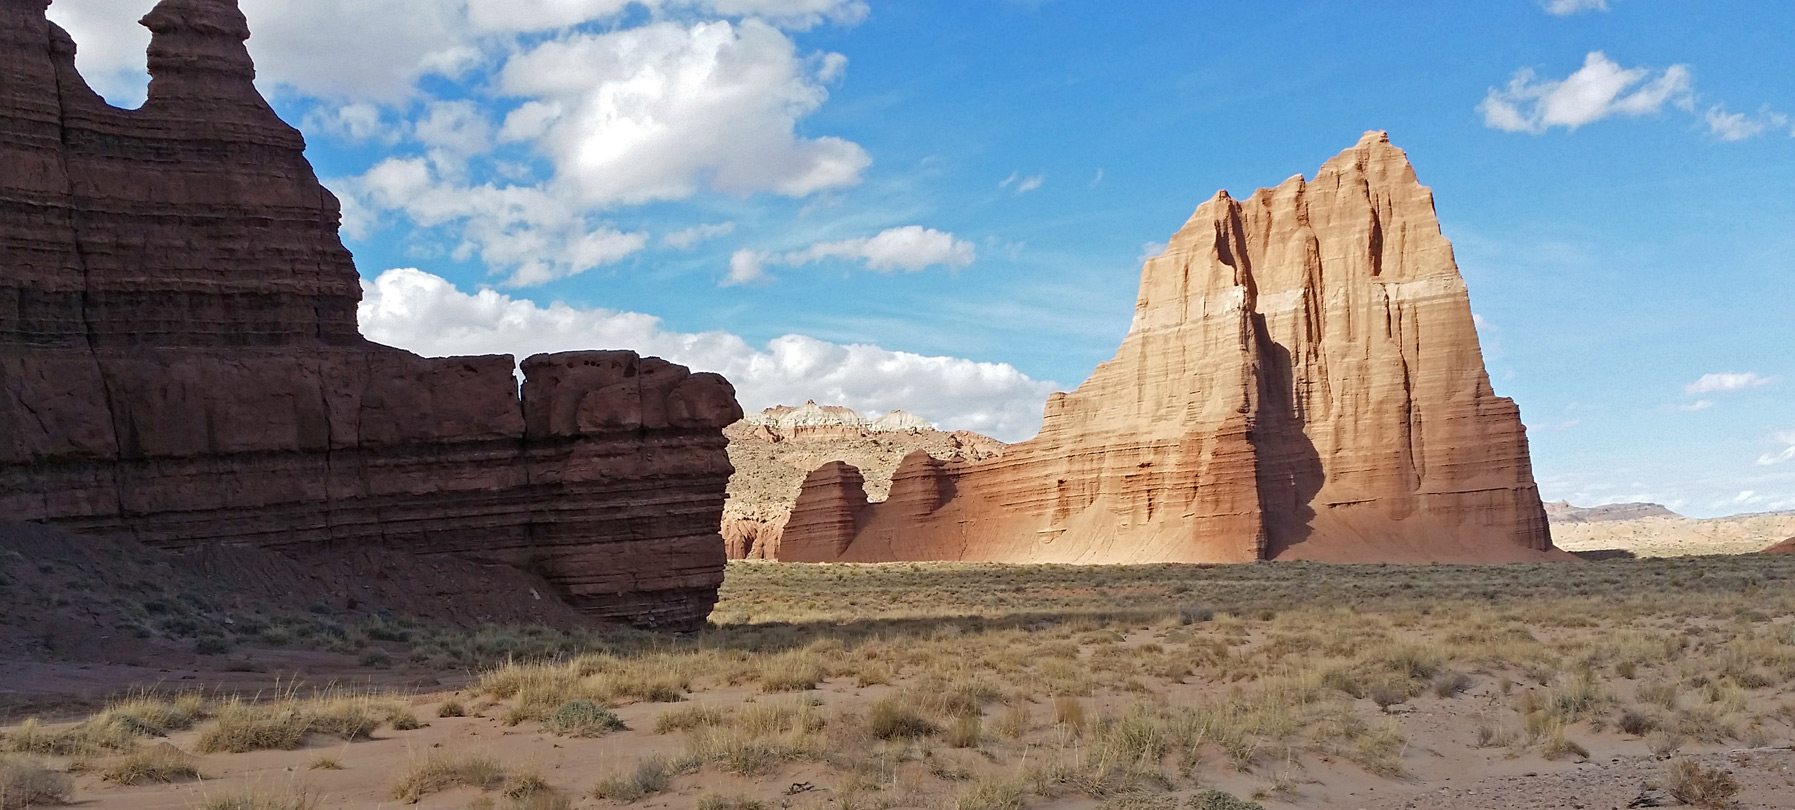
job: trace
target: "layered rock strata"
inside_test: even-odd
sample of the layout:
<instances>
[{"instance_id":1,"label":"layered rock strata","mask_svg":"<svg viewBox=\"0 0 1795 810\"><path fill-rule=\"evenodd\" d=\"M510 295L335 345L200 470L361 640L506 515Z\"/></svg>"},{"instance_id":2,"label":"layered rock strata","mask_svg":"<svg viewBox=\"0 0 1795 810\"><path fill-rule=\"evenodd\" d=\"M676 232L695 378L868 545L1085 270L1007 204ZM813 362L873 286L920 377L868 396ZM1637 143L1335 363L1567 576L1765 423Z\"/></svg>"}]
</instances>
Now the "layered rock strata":
<instances>
[{"instance_id":1,"label":"layered rock strata","mask_svg":"<svg viewBox=\"0 0 1795 810\"><path fill-rule=\"evenodd\" d=\"M625 351L530 357L520 393L512 357L428 359L368 342L355 328L360 279L337 234L341 210L303 157L304 141L259 96L245 43L250 31L234 0L163 0L142 22L152 30L149 100L135 112L112 108L90 90L74 68L75 44L45 17L47 0L0 1L0 515L93 533L122 533L163 549L237 543L269 548L358 549L369 546L506 563L540 575L587 616L681 629L701 624L715 601L725 559L717 529L730 467L721 429L742 415L724 379Z\"/></svg>"},{"instance_id":2,"label":"layered rock strata","mask_svg":"<svg viewBox=\"0 0 1795 810\"><path fill-rule=\"evenodd\" d=\"M1222 192L1198 208L1162 255L1146 262L1133 325L1115 359L1102 365L1076 392L1050 398L1040 435L987 462L914 469L917 486L866 507L849 491L850 470L812 476L785 530L781 554L843 561L946 560L1083 563L1204 562L1303 559L1345 562L1499 562L1563 558L1553 550L1517 407L1492 393L1463 282L1436 218L1431 193L1383 133L1368 133L1357 145L1326 164L1312 183L1299 176L1238 202Z\"/></svg>"},{"instance_id":3,"label":"layered rock strata","mask_svg":"<svg viewBox=\"0 0 1795 810\"><path fill-rule=\"evenodd\" d=\"M912 453L943 461L982 461L1002 455L1006 445L989 437L965 431L943 432L919 417L898 410L873 420L845 407L817 405L813 402L797 407L775 407L748 416L726 429L731 460L737 472L731 478L722 531L728 555L733 559L779 559L784 527L804 487L808 472L825 462L842 461L856 468L864 498L871 503L886 500L899 466Z\"/></svg>"}]
</instances>

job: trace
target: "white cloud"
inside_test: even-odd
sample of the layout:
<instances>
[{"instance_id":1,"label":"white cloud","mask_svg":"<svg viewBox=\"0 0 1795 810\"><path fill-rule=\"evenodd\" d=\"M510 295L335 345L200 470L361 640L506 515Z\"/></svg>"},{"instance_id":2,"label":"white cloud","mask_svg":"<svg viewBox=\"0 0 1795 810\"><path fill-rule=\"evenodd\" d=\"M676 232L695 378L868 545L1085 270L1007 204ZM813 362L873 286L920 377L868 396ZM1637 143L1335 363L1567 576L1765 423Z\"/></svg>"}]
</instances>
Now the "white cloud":
<instances>
[{"instance_id":1,"label":"white cloud","mask_svg":"<svg viewBox=\"0 0 1795 810\"><path fill-rule=\"evenodd\" d=\"M415 124L414 133L417 140L427 147L443 151L452 156L463 159L490 150L494 144L494 127L477 105L467 100L433 101L426 106L423 118Z\"/></svg>"},{"instance_id":2,"label":"white cloud","mask_svg":"<svg viewBox=\"0 0 1795 810\"><path fill-rule=\"evenodd\" d=\"M1707 110L1705 116L1710 132L1723 141L1734 142L1750 139L1772 129L1785 130L1791 126L1791 118L1787 115L1765 108L1755 115L1729 112L1724 105L1715 105Z\"/></svg>"},{"instance_id":3,"label":"white cloud","mask_svg":"<svg viewBox=\"0 0 1795 810\"><path fill-rule=\"evenodd\" d=\"M302 129L308 133L320 133L351 142L377 141L389 146L396 144L410 129L409 125L391 120L383 108L372 103L358 102L339 106L326 105L315 108L307 113L302 123Z\"/></svg>"},{"instance_id":4,"label":"white cloud","mask_svg":"<svg viewBox=\"0 0 1795 810\"><path fill-rule=\"evenodd\" d=\"M888 229L874 236L816 243L804 249L780 254L741 250L732 255L730 271L722 286L732 286L771 279L764 268L774 265L796 267L832 259L860 262L875 273L918 272L933 266L966 267L976 262L976 246L947 232L912 225Z\"/></svg>"},{"instance_id":5,"label":"white cloud","mask_svg":"<svg viewBox=\"0 0 1795 810\"><path fill-rule=\"evenodd\" d=\"M1792 461L1795 461L1795 431L1788 431L1775 434L1772 438L1775 442L1787 446L1783 450L1766 454L1758 459L1759 466L1771 466Z\"/></svg>"},{"instance_id":6,"label":"white cloud","mask_svg":"<svg viewBox=\"0 0 1795 810\"><path fill-rule=\"evenodd\" d=\"M1692 73L1687 65L1675 65L1659 73L1647 68L1624 69L1597 50L1588 54L1582 68L1563 80L1539 79L1531 68L1517 71L1506 88L1491 89L1479 108L1487 126L1511 132L1542 133L1555 126L1571 130L1613 116L1636 117L1658 113L1667 105L1693 112L1694 97Z\"/></svg>"},{"instance_id":7,"label":"white cloud","mask_svg":"<svg viewBox=\"0 0 1795 810\"><path fill-rule=\"evenodd\" d=\"M346 207L370 211L400 211L422 228L449 227L461 239L452 256L463 261L478 256L492 272L509 271L507 286L528 287L575 275L622 259L646 247L647 233L626 233L593 219L589 215L541 189L526 186L470 185L443 179L430 162L421 158L384 160L360 178L340 183Z\"/></svg>"},{"instance_id":8,"label":"white cloud","mask_svg":"<svg viewBox=\"0 0 1795 810\"><path fill-rule=\"evenodd\" d=\"M1009 189L1013 187L1015 193L1019 195L1029 193L1042 187L1046 179L1044 175L1023 176L1019 171L1013 173L998 185L998 189Z\"/></svg>"},{"instance_id":9,"label":"white cloud","mask_svg":"<svg viewBox=\"0 0 1795 810\"><path fill-rule=\"evenodd\" d=\"M454 76L507 52L519 35L614 19L634 5L664 16L717 16L736 19L758 19L782 28L805 29L827 22L850 26L864 19L868 10L863 0L496 0L240 0L254 34L249 44L263 86L281 85L305 95L348 101L373 101L391 104L415 97L418 78L432 74ZM63 0L52 5L49 16L73 34L79 46L78 63L84 76L103 94L117 103L135 107L144 98L144 55L150 35L137 22L156 0Z\"/></svg>"},{"instance_id":10,"label":"white cloud","mask_svg":"<svg viewBox=\"0 0 1795 810\"><path fill-rule=\"evenodd\" d=\"M711 224L702 224L665 234L661 240L663 245L678 250L688 250L703 242L729 235L734 232L736 226L733 221Z\"/></svg>"},{"instance_id":11,"label":"white cloud","mask_svg":"<svg viewBox=\"0 0 1795 810\"><path fill-rule=\"evenodd\" d=\"M498 79L505 93L539 102L528 112L529 125L509 120L505 130L514 137L541 132L540 148L555 162L557 182L589 204L600 205L683 199L706 187L733 194L772 192L795 197L858 184L871 159L859 145L836 137L804 138L796 134L796 121L816 110L828 97L818 74L826 65L799 57L794 43L774 26L752 19L741 22L715 21L684 25L666 22L596 34L576 34L544 42L509 60Z\"/></svg>"},{"instance_id":12,"label":"white cloud","mask_svg":"<svg viewBox=\"0 0 1795 810\"><path fill-rule=\"evenodd\" d=\"M1545 0L1542 4L1548 13L1558 16L1569 16L1588 11L1609 11L1608 0Z\"/></svg>"},{"instance_id":13,"label":"white cloud","mask_svg":"<svg viewBox=\"0 0 1795 810\"><path fill-rule=\"evenodd\" d=\"M886 230L870 238L857 238L816 244L803 251L786 255L784 264L800 265L831 258L840 258L863 261L869 269L880 272L917 272L932 266L967 267L977 259L975 245L941 231L912 225Z\"/></svg>"},{"instance_id":14,"label":"white cloud","mask_svg":"<svg viewBox=\"0 0 1795 810\"><path fill-rule=\"evenodd\" d=\"M1685 392L1692 395L1715 393L1731 393L1769 385L1776 381L1775 378L1763 376L1754 372L1726 372L1705 375L1685 387Z\"/></svg>"},{"instance_id":15,"label":"white cloud","mask_svg":"<svg viewBox=\"0 0 1795 810\"><path fill-rule=\"evenodd\" d=\"M1159 242L1146 242L1141 247L1141 254L1136 260L1138 264L1144 264L1149 260L1156 258L1164 254L1169 247L1169 243Z\"/></svg>"},{"instance_id":16,"label":"white cloud","mask_svg":"<svg viewBox=\"0 0 1795 810\"><path fill-rule=\"evenodd\" d=\"M910 410L945 428L974 430L1010 440L1026 438L1038 430L1043 404L1056 384L1032 379L1010 365L891 351L876 346L834 344L799 335L786 335L757 348L729 332L681 333L666 330L658 318L642 314L573 307L563 303L542 306L489 290L465 294L443 279L415 269L397 269L364 284L364 298L359 311L363 332L374 340L428 355L510 354L520 357L543 352L622 347L670 359L697 369L722 373L735 385L743 405L750 410L811 399L877 413L898 409Z\"/></svg>"},{"instance_id":17,"label":"white cloud","mask_svg":"<svg viewBox=\"0 0 1795 810\"><path fill-rule=\"evenodd\" d=\"M1709 399L1702 399L1692 403L1678 406L1677 410L1685 412L1699 412L1709 410L1714 406L1714 402Z\"/></svg>"},{"instance_id":18,"label":"white cloud","mask_svg":"<svg viewBox=\"0 0 1795 810\"><path fill-rule=\"evenodd\" d=\"M727 287L770 281L771 277L765 271L766 255L750 249L741 249L732 254L729 272L721 285Z\"/></svg>"}]
</instances>

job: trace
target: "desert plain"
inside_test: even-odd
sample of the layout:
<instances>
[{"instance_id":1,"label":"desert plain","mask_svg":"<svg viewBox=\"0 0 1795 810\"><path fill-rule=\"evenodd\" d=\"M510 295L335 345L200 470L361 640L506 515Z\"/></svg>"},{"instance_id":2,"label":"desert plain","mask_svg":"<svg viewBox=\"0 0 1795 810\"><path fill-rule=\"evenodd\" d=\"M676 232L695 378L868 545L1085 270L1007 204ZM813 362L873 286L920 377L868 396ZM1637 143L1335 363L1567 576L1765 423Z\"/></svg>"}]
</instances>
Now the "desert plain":
<instances>
[{"instance_id":1,"label":"desert plain","mask_svg":"<svg viewBox=\"0 0 1795 810\"><path fill-rule=\"evenodd\" d=\"M1503 567L1265 565L1092 567L913 564L814 566L732 562L712 626L688 636L517 627L445 632L412 623L310 613L317 635L274 645L277 616L237 619L269 630L232 636L220 651L163 672L121 671L111 699L77 708L53 688L8 707L6 790L40 783L87 808L563 807L846 808L1463 808L1689 806L1782 807L1794 780L1795 559L1754 554Z\"/></svg>"}]
</instances>

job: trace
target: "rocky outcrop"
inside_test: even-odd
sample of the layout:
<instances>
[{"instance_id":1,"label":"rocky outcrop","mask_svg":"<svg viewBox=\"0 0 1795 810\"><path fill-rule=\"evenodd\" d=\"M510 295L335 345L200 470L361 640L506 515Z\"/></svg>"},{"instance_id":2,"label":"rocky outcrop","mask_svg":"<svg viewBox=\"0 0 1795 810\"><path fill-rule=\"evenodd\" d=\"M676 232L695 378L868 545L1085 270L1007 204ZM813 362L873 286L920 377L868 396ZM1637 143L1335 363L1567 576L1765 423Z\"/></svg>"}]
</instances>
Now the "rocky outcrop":
<instances>
[{"instance_id":1,"label":"rocky outcrop","mask_svg":"<svg viewBox=\"0 0 1795 810\"><path fill-rule=\"evenodd\" d=\"M742 416L726 380L625 351L530 357L520 393L511 357L428 359L365 341L356 330L359 276L337 236L340 208L303 158L304 138L278 118L254 88L246 22L234 0L163 0L142 22L151 29L149 101L135 112L110 108L75 73L73 41L45 18L46 0L0 0L0 471L0 515L92 533L122 533L161 548L232 544L309 550L379 548L505 563L539 575L586 615L681 629L701 624L715 601L725 556L717 530L729 468L722 429Z\"/></svg>"},{"instance_id":2,"label":"rocky outcrop","mask_svg":"<svg viewBox=\"0 0 1795 810\"><path fill-rule=\"evenodd\" d=\"M1795 536L1789 539L1765 549L1762 553L1773 554L1795 554Z\"/></svg>"},{"instance_id":3,"label":"rocky outcrop","mask_svg":"<svg viewBox=\"0 0 1795 810\"><path fill-rule=\"evenodd\" d=\"M871 420L848 408L810 403L797 407L780 406L750 415L726 429L731 460L736 470L730 481L722 532L731 559L771 559L780 557L779 548L787 520L806 483L806 473L827 462L840 461L855 467L865 501L885 501L901 464L914 454L947 462L981 461L1002 455L1006 445L988 437L965 431L943 432L916 416L898 410Z\"/></svg>"},{"instance_id":4,"label":"rocky outcrop","mask_svg":"<svg viewBox=\"0 0 1795 810\"><path fill-rule=\"evenodd\" d=\"M853 508L855 532L835 561L962 560L1069 563L1202 562L1302 559L1347 562L1496 562L1555 559L1517 408L1491 391L1462 278L1435 216L1431 192L1419 183L1405 155L1381 133L1368 133L1361 142L1325 165L1312 183L1299 176L1238 202L1222 192L1204 204L1144 270L1133 326L1114 360L1102 365L1077 391L1049 399L1040 436L984 463L949 463L938 474L920 475L922 496ZM840 545L842 505L822 498L852 476L836 469L794 510L780 547L813 553ZM945 492L938 507L923 513L931 489Z\"/></svg>"}]
</instances>

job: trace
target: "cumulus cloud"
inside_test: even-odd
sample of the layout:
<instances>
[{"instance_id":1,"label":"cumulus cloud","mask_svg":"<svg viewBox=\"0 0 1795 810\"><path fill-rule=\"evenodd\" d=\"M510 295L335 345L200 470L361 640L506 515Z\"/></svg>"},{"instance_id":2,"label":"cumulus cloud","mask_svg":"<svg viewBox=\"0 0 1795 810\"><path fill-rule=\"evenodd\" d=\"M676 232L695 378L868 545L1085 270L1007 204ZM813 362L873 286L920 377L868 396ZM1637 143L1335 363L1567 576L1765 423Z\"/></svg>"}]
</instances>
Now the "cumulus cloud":
<instances>
[{"instance_id":1,"label":"cumulus cloud","mask_svg":"<svg viewBox=\"0 0 1795 810\"><path fill-rule=\"evenodd\" d=\"M1513 132L1542 133L1556 126L1571 130L1614 116L1636 117L1660 113L1667 105L1687 111L1694 111L1693 76L1688 65L1674 65L1660 72L1647 68L1623 68L1599 51L1588 53L1583 67L1565 79L1540 79L1531 68L1516 72L1506 87L1491 89L1479 109L1488 127Z\"/></svg>"},{"instance_id":2,"label":"cumulus cloud","mask_svg":"<svg viewBox=\"0 0 1795 810\"><path fill-rule=\"evenodd\" d=\"M1054 383L1034 380L1010 365L892 351L865 344L835 344L800 335L783 336L757 347L727 332L681 333L667 330L659 319L645 314L573 307L561 302L543 306L494 291L462 292L442 278L414 269L396 269L364 284L364 298L359 310L362 331L372 339L430 356L511 354L520 358L534 353L588 349L625 348L663 357L699 370L720 372L732 381L745 408L755 410L779 404L796 404L812 399L876 414L904 408L946 428L975 430L1009 440L1025 439L1038 430L1045 398L1057 388Z\"/></svg>"},{"instance_id":3,"label":"cumulus cloud","mask_svg":"<svg viewBox=\"0 0 1795 810\"><path fill-rule=\"evenodd\" d=\"M648 237L646 233L620 231L541 189L527 186L471 185L442 178L430 161L420 158L392 158L381 162L360 178L342 184L346 210L365 211L400 211L421 228L448 228L460 239L452 254L458 262L478 257L490 270L509 273L505 285L520 287L533 286L572 276L624 258L646 247Z\"/></svg>"},{"instance_id":4,"label":"cumulus cloud","mask_svg":"<svg viewBox=\"0 0 1795 810\"><path fill-rule=\"evenodd\" d=\"M857 262L878 273L918 272L933 266L967 267L976 261L976 246L943 231L912 225L884 230L875 236L817 243L805 249L779 254L742 250L732 256L730 272L723 284L729 286L767 280L766 266L800 266L833 259Z\"/></svg>"},{"instance_id":5,"label":"cumulus cloud","mask_svg":"<svg viewBox=\"0 0 1795 810\"><path fill-rule=\"evenodd\" d=\"M871 159L859 145L836 137L805 138L795 134L798 120L816 110L829 96L819 77L827 60L805 60L788 37L771 25L752 19L738 23L714 21L684 25L666 22L596 34L580 34L544 42L510 59L499 76L503 92L533 101L527 126L508 120L506 131L540 130L542 150L555 162L557 180L585 201L599 205L688 198L702 186L733 194L771 192L795 197L858 184Z\"/></svg>"},{"instance_id":6,"label":"cumulus cloud","mask_svg":"<svg viewBox=\"0 0 1795 810\"><path fill-rule=\"evenodd\" d=\"M1763 376L1754 372L1724 372L1705 375L1685 387L1685 393L1692 395L1715 393L1732 393L1766 386L1776 382L1775 378Z\"/></svg>"},{"instance_id":7,"label":"cumulus cloud","mask_svg":"<svg viewBox=\"0 0 1795 810\"><path fill-rule=\"evenodd\" d=\"M1772 438L1777 444L1784 445L1784 450L1768 453L1760 457L1757 463L1761 466L1771 466L1788 462L1795 461L1795 431L1788 431L1775 434Z\"/></svg>"},{"instance_id":8,"label":"cumulus cloud","mask_svg":"<svg viewBox=\"0 0 1795 810\"><path fill-rule=\"evenodd\" d=\"M337 139L354 143L373 141L390 146L395 144L411 130L408 124L395 120L380 106L364 101L338 106L319 106L308 112L302 123L305 132L320 133Z\"/></svg>"},{"instance_id":9,"label":"cumulus cloud","mask_svg":"<svg viewBox=\"0 0 1795 810\"><path fill-rule=\"evenodd\" d=\"M867 5L861 0L239 0L255 34L249 44L264 85L280 85L305 95L348 101L399 102L415 96L418 79L433 74L456 76L509 50L519 36L595 22L613 21L634 7L660 17L687 18L708 16L761 20L786 29L806 29L826 22L852 26L866 17ZM51 6L50 17L72 33L80 46L78 61L84 75L109 99L134 106L144 98L144 55L150 35L137 22L156 0L65 0Z\"/></svg>"},{"instance_id":10,"label":"cumulus cloud","mask_svg":"<svg viewBox=\"0 0 1795 810\"><path fill-rule=\"evenodd\" d=\"M728 273L722 283L724 287L759 283L772 280L765 270L766 256L752 249L740 249L732 254Z\"/></svg>"},{"instance_id":11,"label":"cumulus cloud","mask_svg":"<svg viewBox=\"0 0 1795 810\"><path fill-rule=\"evenodd\" d=\"M801 53L786 31L825 23L854 24L867 14L859 0L241 0L255 33L250 42L263 86L296 93L313 103L304 123L321 134L353 142L378 140L394 154L359 176L331 182L344 198L346 228L355 238L369 238L384 224L406 220L423 229L443 229L458 259L478 258L517 287L574 275L641 250L647 236L619 231L600 215L619 206L688 198L706 189L739 196L765 193L797 197L857 185L872 159L860 145L838 137L799 135L799 121L819 109L848 63L840 53ZM98 57L92 71L142 70L144 35L134 22L154 0L55 4L63 19ZM475 95L456 99L431 98L419 81L432 74L459 78ZM631 10L647 10L647 22L636 23Z\"/></svg>"},{"instance_id":12,"label":"cumulus cloud","mask_svg":"<svg viewBox=\"0 0 1795 810\"><path fill-rule=\"evenodd\" d=\"M1548 13L1557 16L1568 16L1590 11L1609 11L1608 0L1545 0L1542 4Z\"/></svg>"},{"instance_id":13,"label":"cumulus cloud","mask_svg":"<svg viewBox=\"0 0 1795 810\"><path fill-rule=\"evenodd\" d=\"M736 226L733 221L711 224L702 224L665 234L661 241L664 246L678 250L688 250L703 242L726 236L734 232Z\"/></svg>"}]
</instances>

